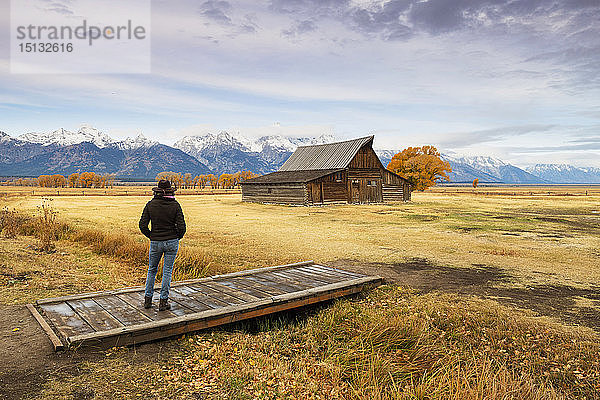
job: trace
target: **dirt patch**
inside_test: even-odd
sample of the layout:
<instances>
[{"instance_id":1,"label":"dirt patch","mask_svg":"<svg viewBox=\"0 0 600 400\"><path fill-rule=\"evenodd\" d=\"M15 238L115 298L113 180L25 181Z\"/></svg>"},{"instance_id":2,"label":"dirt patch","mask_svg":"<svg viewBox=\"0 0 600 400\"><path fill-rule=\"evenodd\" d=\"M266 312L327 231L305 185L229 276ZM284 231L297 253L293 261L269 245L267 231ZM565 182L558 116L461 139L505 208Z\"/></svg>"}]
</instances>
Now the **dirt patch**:
<instances>
[{"instance_id":1,"label":"dirt patch","mask_svg":"<svg viewBox=\"0 0 600 400\"><path fill-rule=\"evenodd\" d=\"M80 373L80 367L83 362L98 360L106 356L104 351L89 349L56 353L37 322L31 315L28 309L23 305L7 306L0 306L0 338L2 345L0 352L0 400L15 400L25 398L35 398L35 394L40 391L45 381L52 376L58 374L67 374L75 376ZM128 355L132 363L144 363L155 362L168 344L164 341L144 345L130 351ZM74 398L87 398L81 393L73 393Z\"/></svg>"},{"instance_id":2,"label":"dirt patch","mask_svg":"<svg viewBox=\"0 0 600 400\"><path fill-rule=\"evenodd\" d=\"M424 259L414 259L408 262L395 264L373 263L360 263L354 260L335 260L328 265L343 267L356 272L382 276L389 282L411 287L421 292L426 293L434 290L476 296L493 299L501 303L534 311L541 315L557 318L568 324L583 325L600 332L600 287L596 286L584 289L563 285L533 285L524 287L514 280L508 272L500 268L476 264L469 268L459 268L439 266Z\"/></svg>"}]
</instances>

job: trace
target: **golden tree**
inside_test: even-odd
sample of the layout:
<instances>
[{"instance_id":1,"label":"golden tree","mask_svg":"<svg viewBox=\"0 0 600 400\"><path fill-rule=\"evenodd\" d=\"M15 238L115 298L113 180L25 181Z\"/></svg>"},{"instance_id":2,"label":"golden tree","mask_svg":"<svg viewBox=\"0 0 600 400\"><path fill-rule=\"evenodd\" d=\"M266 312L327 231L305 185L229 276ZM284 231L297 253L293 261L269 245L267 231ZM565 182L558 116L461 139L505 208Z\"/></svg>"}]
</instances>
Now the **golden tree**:
<instances>
[{"instance_id":1,"label":"golden tree","mask_svg":"<svg viewBox=\"0 0 600 400\"><path fill-rule=\"evenodd\" d=\"M224 173L219 176L218 181L218 185L222 188L230 188L234 187L235 183L234 180L234 175L232 174Z\"/></svg>"},{"instance_id":2,"label":"golden tree","mask_svg":"<svg viewBox=\"0 0 600 400\"><path fill-rule=\"evenodd\" d=\"M183 177L184 184L185 188L189 188L191 187L193 183L193 179L194 179L191 173L185 173Z\"/></svg>"},{"instance_id":3,"label":"golden tree","mask_svg":"<svg viewBox=\"0 0 600 400\"><path fill-rule=\"evenodd\" d=\"M79 179L79 173L73 173L69 175L67 179L69 184L69 187L77 187Z\"/></svg>"},{"instance_id":4,"label":"golden tree","mask_svg":"<svg viewBox=\"0 0 600 400\"><path fill-rule=\"evenodd\" d=\"M479 179L477 178L475 178L472 183L473 188L477 188L479 181Z\"/></svg>"},{"instance_id":5,"label":"golden tree","mask_svg":"<svg viewBox=\"0 0 600 400\"><path fill-rule=\"evenodd\" d=\"M448 173L452 172L450 163L441 159L441 155L434 146L424 146L420 147L410 147L393 156L387 167L391 171L404 177L411 183L412 189L422 191L434 185L438 182L443 180L448 181L450 180Z\"/></svg>"},{"instance_id":6,"label":"golden tree","mask_svg":"<svg viewBox=\"0 0 600 400\"><path fill-rule=\"evenodd\" d=\"M211 184L210 185L211 189L215 189L218 188L219 178L218 178L212 174L208 174L207 176L206 174L206 182Z\"/></svg>"},{"instance_id":7,"label":"golden tree","mask_svg":"<svg viewBox=\"0 0 600 400\"><path fill-rule=\"evenodd\" d=\"M247 180L251 179L258 176L258 175L250 171L240 171L239 173L238 171L239 182L243 182Z\"/></svg>"}]
</instances>

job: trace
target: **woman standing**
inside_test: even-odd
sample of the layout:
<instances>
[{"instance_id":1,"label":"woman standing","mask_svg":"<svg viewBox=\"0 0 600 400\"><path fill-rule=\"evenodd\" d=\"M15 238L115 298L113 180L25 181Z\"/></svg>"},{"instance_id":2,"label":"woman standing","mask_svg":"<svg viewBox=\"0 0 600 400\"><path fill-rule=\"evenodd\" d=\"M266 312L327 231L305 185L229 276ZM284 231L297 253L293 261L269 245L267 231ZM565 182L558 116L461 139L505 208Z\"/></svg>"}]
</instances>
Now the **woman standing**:
<instances>
[{"instance_id":1,"label":"woman standing","mask_svg":"<svg viewBox=\"0 0 600 400\"><path fill-rule=\"evenodd\" d=\"M179 245L179 241L184 235L186 231L186 226L181 206L175 199L174 194L176 190L168 180L159 180L157 187L152 188L155 197L147 203L140 218L139 227L142 233L150 239L149 264L146 282L144 308L151 308L154 285L160 259L164 255L163 269L159 307L160 312L171 308L168 299L172 272ZM147 228L151 221L151 229Z\"/></svg>"}]
</instances>

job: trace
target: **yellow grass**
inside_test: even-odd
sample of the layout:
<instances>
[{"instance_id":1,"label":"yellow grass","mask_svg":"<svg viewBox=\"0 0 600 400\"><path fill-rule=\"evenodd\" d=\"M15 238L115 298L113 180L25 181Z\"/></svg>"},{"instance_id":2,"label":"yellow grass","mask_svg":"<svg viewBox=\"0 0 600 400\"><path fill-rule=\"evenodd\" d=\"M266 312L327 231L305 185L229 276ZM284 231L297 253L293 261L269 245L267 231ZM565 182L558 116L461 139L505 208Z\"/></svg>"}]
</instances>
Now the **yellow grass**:
<instances>
[{"instance_id":1,"label":"yellow grass","mask_svg":"<svg viewBox=\"0 0 600 400\"><path fill-rule=\"evenodd\" d=\"M493 266L508 269L511 274L527 282L564 283L583 287L596 283L600 272L599 254L600 244L600 196L523 198L508 196L483 197L466 194L449 196L437 193L414 193L413 202L393 205L341 205L307 208L243 203L239 196L179 196L186 217L188 232L181 247L204 254L219 268L227 270L312 259L322 262L345 259L367 262L397 263L412 258L424 258L441 265L459 267L470 267L474 264ZM93 197L54 197L53 204L60 218L79 228L92 228L129 235L139 241L145 240L138 231L137 222L147 198L143 197ZM33 212L40 199L27 197L9 201L12 206Z\"/></svg>"}]
</instances>

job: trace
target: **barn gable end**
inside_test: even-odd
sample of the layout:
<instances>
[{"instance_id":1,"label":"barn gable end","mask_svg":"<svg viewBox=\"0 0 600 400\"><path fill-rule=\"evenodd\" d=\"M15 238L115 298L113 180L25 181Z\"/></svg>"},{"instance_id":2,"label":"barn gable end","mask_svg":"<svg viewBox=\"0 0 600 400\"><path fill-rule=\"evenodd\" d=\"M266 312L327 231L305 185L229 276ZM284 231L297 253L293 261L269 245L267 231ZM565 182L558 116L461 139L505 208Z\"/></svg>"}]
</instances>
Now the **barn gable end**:
<instances>
[{"instance_id":1,"label":"barn gable end","mask_svg":"<svg viewBox=\"0 0 600 400\"><path fill-rule=\"evenodd\" d=\"M279 171L242 182L242 201L289 204L324 204L337 202L352 203L377 203L393 201L410 201L410 186L407 180L385 168L372 148L373 136L348 141L319 145L299 147L282 166Z\"/></svg>"}]
</instances>

